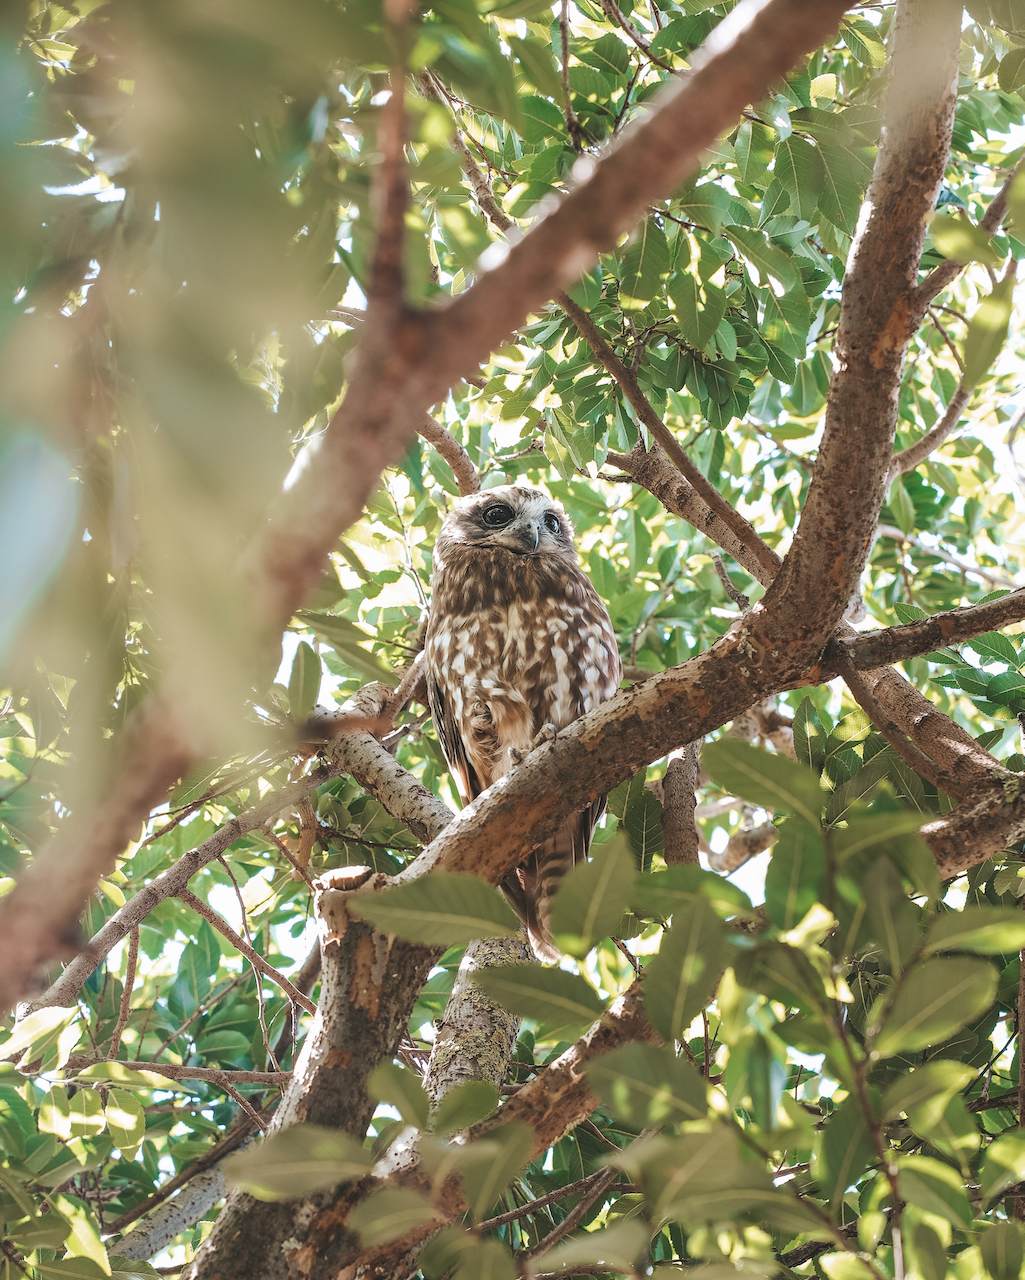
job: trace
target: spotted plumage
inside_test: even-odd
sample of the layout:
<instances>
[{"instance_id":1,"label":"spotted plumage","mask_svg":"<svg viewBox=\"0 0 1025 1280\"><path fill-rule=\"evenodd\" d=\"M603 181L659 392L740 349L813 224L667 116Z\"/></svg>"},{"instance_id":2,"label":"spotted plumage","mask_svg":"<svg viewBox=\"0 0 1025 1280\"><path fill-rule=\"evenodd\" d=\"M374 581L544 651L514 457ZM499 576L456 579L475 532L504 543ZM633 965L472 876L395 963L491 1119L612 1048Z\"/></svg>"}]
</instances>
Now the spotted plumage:
<instances>
[{"instance_id":1,"label":"spotted plumage","mask_svg":"<svg viewBox=\"0 0 1025 1280\"><path fill-rule=\"evenodd\" d=\"M464 799L470 801L511 769L546 725L561 729L617 692L622 670L614 633L606 608L577 564L573 526L561 506L540 490L519 484L497 487L460 500L444 522L434 548L431 609L425 640L425 669L430 707L443 750ZM571 865L586 859L593 828L604 809L604 797L570 819L503 882L502 889L526 925L536 954L549 961L559 957L548 924L551 898Z\"/></svg>"}]
</instances>

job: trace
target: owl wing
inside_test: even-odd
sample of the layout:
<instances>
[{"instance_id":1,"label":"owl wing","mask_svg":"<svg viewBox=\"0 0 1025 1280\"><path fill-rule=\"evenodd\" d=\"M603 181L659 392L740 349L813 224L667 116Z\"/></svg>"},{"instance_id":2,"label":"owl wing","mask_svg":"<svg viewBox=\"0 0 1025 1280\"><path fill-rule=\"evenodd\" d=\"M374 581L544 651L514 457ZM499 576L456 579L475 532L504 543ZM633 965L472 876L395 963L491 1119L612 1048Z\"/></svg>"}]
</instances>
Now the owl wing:
<instances>
[{"instance_id":1,"label":"owl wing","mask_svg":"<svg viewBox=\"0 0 1025 1280\"><path fill-rule=\"evenodd\" d=\"M429 707L444 756L455 779L461 795L466 803L477 797L485 788L468 756L460 728L462 689L455 681L448 689L443 686L432 668L427 665L425 672Z\"/></svg>"}]
</instances>

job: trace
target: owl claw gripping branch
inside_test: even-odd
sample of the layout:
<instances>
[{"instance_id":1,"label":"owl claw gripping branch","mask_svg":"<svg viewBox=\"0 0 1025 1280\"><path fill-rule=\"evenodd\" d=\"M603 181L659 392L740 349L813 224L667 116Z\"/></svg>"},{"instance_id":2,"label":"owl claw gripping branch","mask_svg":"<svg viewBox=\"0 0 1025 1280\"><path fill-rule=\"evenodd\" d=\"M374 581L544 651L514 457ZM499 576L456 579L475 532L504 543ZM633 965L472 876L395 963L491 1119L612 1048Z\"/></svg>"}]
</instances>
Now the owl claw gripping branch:
<instances>
[{"instance_id":1,"label":"owl claw gripping branch","mask_svg":"<svg viewBox=\"0 0 1025 1280\"><path fill-rule=\"evenodd\" d=\"M508 484L461 499L446 518L435 545L430 616L425 639L425 671L430 708L445 756L465 801L472 800L513 767L541 740L552 740L557 732L617 692L623 672L608 611L577 564L573 526L561 506L538 488ZM569 868L586 859L592 832L606 805L603 797L572 817L503 881L502 890L526 926L535 953L543 960L555 961L560 956L549 929L550 901Z\"/></svg>"}]
</instances>

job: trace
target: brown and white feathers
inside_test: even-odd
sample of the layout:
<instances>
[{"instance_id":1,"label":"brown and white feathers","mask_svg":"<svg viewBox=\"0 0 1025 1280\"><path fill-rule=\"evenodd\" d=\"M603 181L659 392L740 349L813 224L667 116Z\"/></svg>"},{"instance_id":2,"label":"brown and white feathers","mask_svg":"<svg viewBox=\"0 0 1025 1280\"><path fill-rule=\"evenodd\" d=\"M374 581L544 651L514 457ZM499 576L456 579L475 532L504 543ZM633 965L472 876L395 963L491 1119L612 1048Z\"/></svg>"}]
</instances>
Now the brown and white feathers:
<instances>
[{"instance_id":1,"label":"brown and white feathers","mask_svg":"<svg viewBox=\"0 0 1025 1280\"><path fill-rule=\"evenodd\" d=\"M605 606L577 564L573 526L562 507L541 490L523 485L506 485L462 498L445 519L433 553L432 598L425 643L425 670L430 708L443 751L465 801L473 799L512 768L546 724L561 729L617 692L623 674L614 632ZM559 958L548 924L552 896L570 867L586 859L593 829L605 806L604 797L570 819L503 881L502 890L526 925L535 952L546 961Z\"/></svg>"}]
</instances>

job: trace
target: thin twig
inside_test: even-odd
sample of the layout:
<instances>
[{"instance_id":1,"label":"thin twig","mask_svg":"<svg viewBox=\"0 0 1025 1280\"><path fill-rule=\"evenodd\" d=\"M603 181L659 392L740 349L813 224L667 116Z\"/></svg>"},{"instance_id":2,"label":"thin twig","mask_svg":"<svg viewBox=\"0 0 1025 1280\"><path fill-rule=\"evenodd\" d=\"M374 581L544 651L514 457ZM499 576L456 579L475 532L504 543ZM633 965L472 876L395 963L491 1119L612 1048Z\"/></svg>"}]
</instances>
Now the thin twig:
<instances>
[{"instance_id":1,"label":"thin twig","mask_svg":"<svg viewBox=\"0 0 1025 1280\"><path fill-rule=\"evenodd\" d=\"M205 919L233 945L256 969L278 985L292 1001L312 1015L316 1013L316 1006L304 995L294 987L292 983L271 965L248 943L233 930L221 916L189 890L183 888L176 896Z\"/></svg>"},{"instance_id":2,"label":"thin twig","mask_svg":"<svg viewBox=\"0 0 1025 1280\"><path fill-rule=\"evenodd\" d=\"M582 151L582 132L580 124L572 105L569 75L569 35L568 12L569 0L562 0L559 22L561 49L561 75L564 98L564 110L566 123L573 147L578 153Z\"/></svg>"},{"instance_id":3,"label":"thin twig","mask_svg":"<svg viewBox=\"0 0 1025 1280\"><path fill-rule=\"evenodd\" d=\"M663 69L672 73L674 68L656 54L651 52L650 45L622 12L614 0L599 0L601 7L612 20L617 23L630 39L645 55L652 62Z\"/></svg>"},{"instance_id":4,"label":"thin twig","mask_svg":"<svg viewBox=\"0 0 1025 1280\"><path fill-rule=\"evenodd\" d=\"M622 1171L614 1166L609 1166L593 1176L591 1185L567 1216L533 1248L517 1256L523 1260L531 1259L549 1250L575 1228L590 1207L615 1181Z\"/></svg>"},{"instance_id":5,"label":"thin twig","mask_svg":"<svg viewBox=\"0 0 1025 1280\"><path fill-rule=\"evenodd\" d=\"M746 612L751 607L749 597L737 589L730 579L723 562L721 553L717 550L712 553L713 566L726 594L738 607L742 612Z\"/></svg>"},{"instance_id":6,"label":"thin twig","mask_svg":"<svg viewBox=\"0 0 1025 1280\"><path fill-rule=\"evenodd\" d=\"M137 926L130 931L125 977L118 1017L111 1039L108 1055L109 1059L115 1059L120 1048L121 1038L129 1019L131 1008L131 999L136 973L139 946L140 930Z\"/></svg>"}]
</instances>

